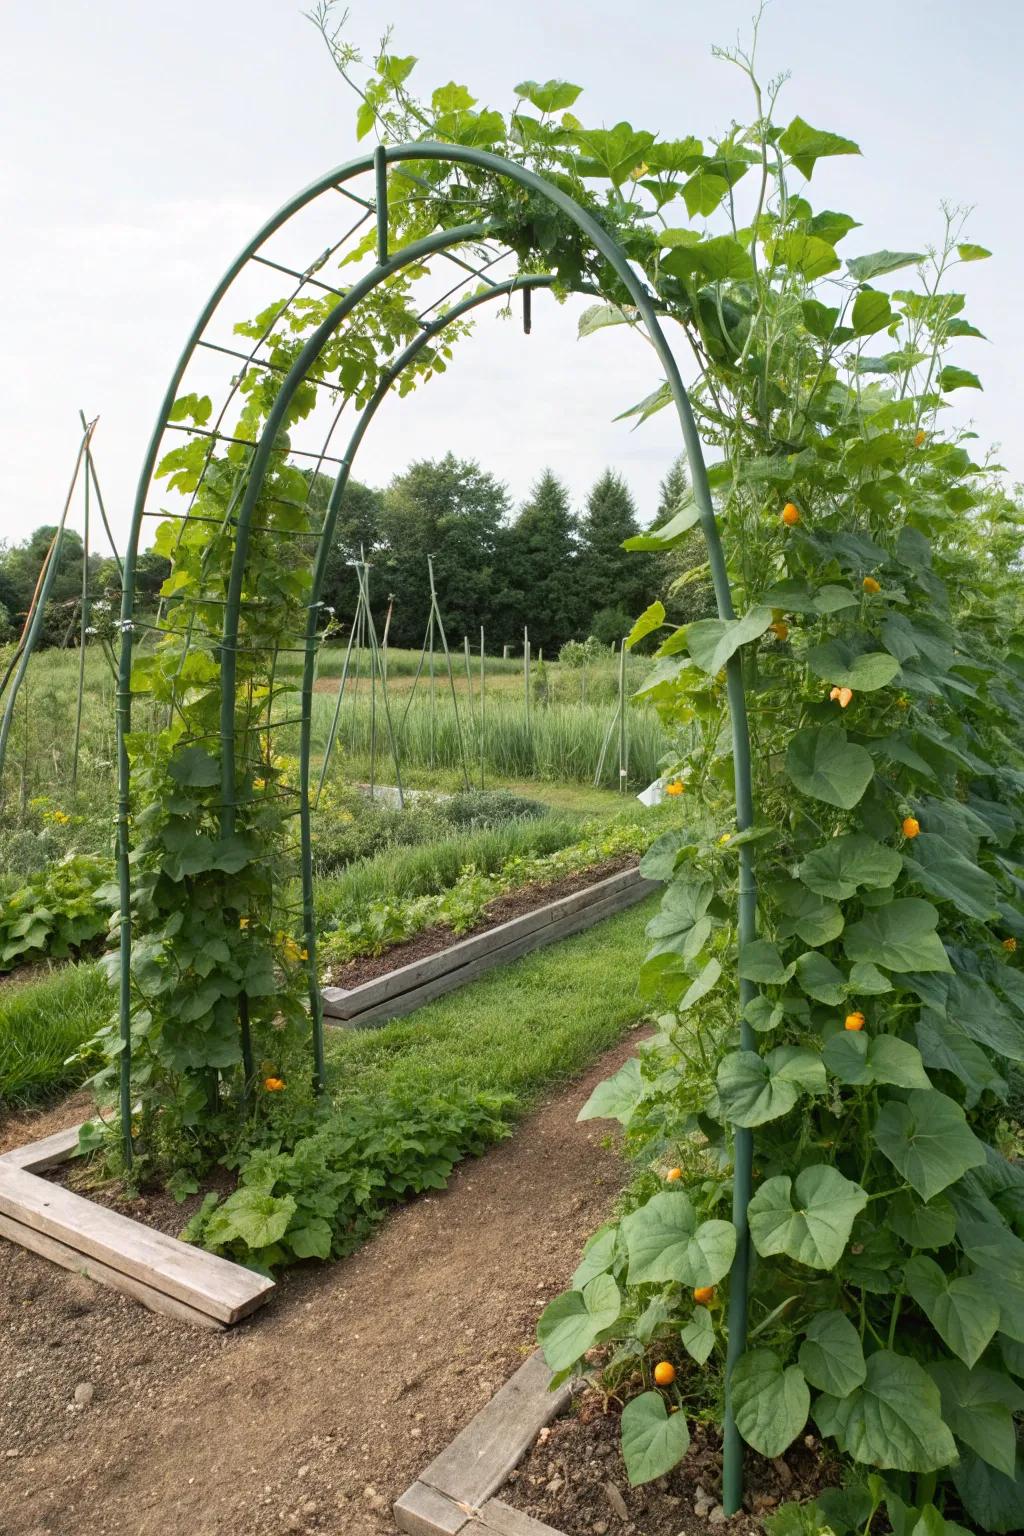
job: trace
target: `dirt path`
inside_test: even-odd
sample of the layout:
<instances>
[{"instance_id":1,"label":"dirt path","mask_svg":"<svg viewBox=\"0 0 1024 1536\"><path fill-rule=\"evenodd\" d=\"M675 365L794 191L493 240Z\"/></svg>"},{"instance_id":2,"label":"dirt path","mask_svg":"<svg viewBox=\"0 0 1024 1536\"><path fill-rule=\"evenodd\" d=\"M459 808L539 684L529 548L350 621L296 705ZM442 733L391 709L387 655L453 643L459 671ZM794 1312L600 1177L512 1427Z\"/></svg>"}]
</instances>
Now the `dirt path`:
<instances>
[{"instance_id":1,"label":"dirt path","mask_svg":"<svg viewBox=\"0 0 1024 1536\"><path fill-rule=\"evenodd\" d=\"M164 1319L0 1240L0 1536L273 1536L294 1531L366 1536L392 1534L391 1502L514 1370L532 1346L537 1312L567 1282L584 1239L603 1218L624 1176L624 1164L604 1143L607 1128L599 1122L576 1125L576 1112L597 1082L620 1065L636 1043L630 1038L520 1126L511 1140L457 1171L447 1192L400 1209L373 1241L346 1262L288 1275L267 1310L227 1334L210 1335Z\"/></svg>"}]
</instances>

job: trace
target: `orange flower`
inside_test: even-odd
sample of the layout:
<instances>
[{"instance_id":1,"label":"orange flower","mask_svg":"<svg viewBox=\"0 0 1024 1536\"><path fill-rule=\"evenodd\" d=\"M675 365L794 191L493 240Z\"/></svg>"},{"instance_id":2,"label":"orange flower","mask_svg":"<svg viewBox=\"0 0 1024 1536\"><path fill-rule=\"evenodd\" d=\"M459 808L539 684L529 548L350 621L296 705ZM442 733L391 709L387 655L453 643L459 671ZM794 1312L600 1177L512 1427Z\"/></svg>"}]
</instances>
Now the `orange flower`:
<instances>
[{"instance_id":1,"label":"orange flower","mask_svg":"<svg viewBox=\"0 0 1024 1536\"><path fill-rule=\"evenodd\" d=\"M862 1011L857 1010L846 1016L844 1023L845 1030L855 1032L860 1031L864 1028L865 1022L865 1017Z\"/></svg>"},{"instance_id":2,"label":"orange flower","mask_svg":"<svg viewBox=\"0 0 1024 1536\"><path fill-rule=\"evenodd\" d=\"M1002 947L1009 953L1015 953L1017 949L1017 940L1011 936L1002 940Z\"/></svg>"},{"instance_id":3,"label":"orange flower","mask_svg":"<svg viewBox=\"0 0 1024 1536\"><path fill-rule=\"evenodd\" d=\"M693 1298L696 1303L700 1305L706 1305L711 1302L715 1295L715 1286L704 1286L693 1289Z\"/></svg>"},{"instance_id":4,"label":"orange flower","mask_svg":"<svg viewBox=\"0 0 1024 1536\"><path fill-rule=\"evenodd\" d=\"M654 1368L654 1379L658 1386L669 1386L674 1382L676 1374L674 1365L668 1361L661 1361Z\"/></svg>"},{"instance_id":5,"label":"orange flower","mask_svg":"<svg viewBox=\"0 0 1024 1536\"><path fill-rule=\"evenodd\" d=\"M770 631L775 634L780 641L784 641L788 638L789 630L788 625L782 621L778 621L772 623L769 627Z\"/></svg>"},{"instance_id":6,"label":"orange flower","mask_svg":"<svg viewBox=\"0 0 1024 1536\"><path fill-rule=\"evenodd\" d=\"M666 1175L666 1182L674 1182L680 1180L682 1177L682 1170L678 1166L668 1171Z\"/></svg>"},{"instance_id":7,"label":"orange flower","mask_svg":"<svg viewBox=\"0 0 1024 1536\"><path fill-rule=\"evenodd\" d=\"M283 1080L279 1078L270 1076L264 1079L263 1088L268 1092L279 1092L285 1090L285 1084Z\"/></svg>"},{"instance_id":8,"label":"orange flower","mask_svg":"<svg viewBox=\"0 0 1024 1536\"><path fill-rule=\"evenodd\" d=\"M680 795L684 792L685 786L682 780L678 779L674 779L667 783L665 787L665 793L671 796L676 796Z\"/></svg>"},{"instance_id":9,"label":"orange flower","mask_svg":"<svg viewBox=\"0 0 1024 1536\"><path fill-rule=\"evenodd\" d=\"M926 432L922 429L916 432L914 439L914 445L918 447L922 446L926 440Z\"/></svg>"},{"instance_id":10,"label":"orange flower","mask_svg":"<svg viewBox=\"0 0 1024 1536\"><path fill-rule=\"evenodd\" d=\"M787 502L784 507L781 516L782 522L788 527L792 527L799 523L801 519L801 515L797 506L791 502Z\"/></svg>"},{"instance_id":11,"label":"orange flower","mask_svg":"<svg viewBox=\"0 0 1024 1536\"><path fill-rule=\"evenodd\" d=\"M909 840L917 837L921 831L919 822L914 816L908 816L903 819L902 826L903 836Z\"/></svg>"},{"instance_id":12,"label":"orange flower","mask_svg":"<svg viewBox=\"0 0 1024 1536\"><path fill-rule=\"evenodd\" d=\"M864 591L870 594L877 594L881 589L881 585L873 576L865 576L862 582L862 586Z\"/></svg>"}]
</instances>

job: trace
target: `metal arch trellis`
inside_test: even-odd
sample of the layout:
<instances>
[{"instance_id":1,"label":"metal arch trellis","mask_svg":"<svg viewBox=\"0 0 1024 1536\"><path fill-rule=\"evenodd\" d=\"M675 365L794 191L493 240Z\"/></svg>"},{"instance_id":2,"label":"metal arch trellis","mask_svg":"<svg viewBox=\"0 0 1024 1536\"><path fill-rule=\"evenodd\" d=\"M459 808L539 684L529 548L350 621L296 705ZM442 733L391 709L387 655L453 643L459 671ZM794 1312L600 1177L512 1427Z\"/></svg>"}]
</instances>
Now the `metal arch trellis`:
<instances>
[{"instance_id":1,"label":"metal arch trellis","mask_svg":"<svg viewBox=\"0 0 1024 1536\"><path fill-rule=\"evenodd\" d=\"M303 654L300 715L299 804L303 927L308 958L315 1080L321 1087L324 1073L323 1028L316 969L309 800L312 710L323 582L341 501L356 453L374 413L401 372L429 341L460 315L500 294L552 284L551 276L523 277L499 285L454 254L458 245L482 245L490 230L483 222L438 231L391 253L388 242L388 168L409 161L432 161L472 167L505 178L548 201L577 226L622 282L662 365L676 407L720 619L734 618L731 592L698 433L681 375L650 295L616 241L589 212L545 178L485 150L425 141L383 147L333 170L298 193L262 227L227 270L206 304L173 372L142 466L125 557L117 697L118 781L117 851L120 892L120 1110L128 1157L131 1153L131 1004L132 919L130 871L130 765L126 740L131 726L133 630L136 566L148 495L163 434L169 426L183 376L221 300L250 260L289 274L298 281L297 294L308 284L338 296L338 302L307 340L288 369L258 439L242 443L251 452L244 492L232 515L235 540L219 642L220 690L221 828L228 836L235 823L235 685L243 586L257 501L296 392L309 378L325 346L366 297L405 268L439 254L479 277L486 289L429 322L418 316L421 332L381 377L341 458L328 457L329 436L316 462L337 464L337 473L318 534L304 633L296 650ZM324 258L302 273L258 254L268 239L316 197L336 189L376 216L376 261L373 269L344 292L316 278ZM752 1179L752 1131L740 1128L736 1133L733 1210L738 1242L730 1284L724 1455L724 1500L727 1514L738 1509L742 1492L742 1448L734 1417L729 1386L733 1366L745 1347L750 1248L747 1215ZM753 826L752 772L741 658L737 651L725 667L732 734L738 832ZM749 842L739 846L738 936L741 947L754 937L757 900ZM741 1047L754 1049L755 1036L743 1015L755 991L752 982L739 980ZM347 182L372 171L376 191L372 203L349 192ZM253 1069L243 1000L241 1023L247 1073ZM209 437L213 453L224 411Z\"/></svg>"}]
</instances>

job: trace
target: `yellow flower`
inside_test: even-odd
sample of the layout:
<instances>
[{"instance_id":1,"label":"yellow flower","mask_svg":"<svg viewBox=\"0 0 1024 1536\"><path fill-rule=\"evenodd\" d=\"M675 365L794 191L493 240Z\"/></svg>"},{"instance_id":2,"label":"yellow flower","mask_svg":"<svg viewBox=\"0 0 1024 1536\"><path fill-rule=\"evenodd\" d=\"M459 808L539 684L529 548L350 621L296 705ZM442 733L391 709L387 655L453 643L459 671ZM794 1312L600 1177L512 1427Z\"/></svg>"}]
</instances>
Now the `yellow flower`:
<instances>
[{"instance_id":1,"label":"yellow flower","mask_svg":"<svg viewBox=\"0 0 1024 1536\"><path fill-rule=\"evenodd\" d=\"M881 585L875 578L869 575L864 577L862 583L862 587L864 591L870 594L877 594L881 589Z\"/></svg>"},{"instance_id":2,"label":"yellow flower","mask_svg":"<svg viewBox=\"0 0 1024 1536\"><path fill-rule=\"evenodd\" d=\"M731 839L732 834L729 831L721 835L718 839L719 845L726 845Z\"/></svg>"},{"instance_id":3,"label":"yellow flower","mask_svg":"<svg viewBox=\"0 0 1024 1536\"><path fill-rule=\"evenodd\" d=\"M250 927L251 923L251 918L247 916L244 916L239 919L239 928L244 930Z\"/></svg>"},{"instance_id":4,"label":"yellow flower","mask_svg":"<svg viewBox=\"0 0 1024 1536\"><path fill-rule=\"evenodd\" d=\"M674 779L665 785L665 794L672 796L676 796L680 795L684 792L685 786L681 779Z\"/></svg>"},{"instance_id":5,"label":"yellow flower","mask_svg":"<svg viewBox=\"0 0 1024 1536\"><path fill-rule=\"evenodd\" d=\"M1003 949L1010 953L1015 953L1017 949L1017 940L1013 937L1007 937L1001 941Z\"/></svg>"}]
</instances>

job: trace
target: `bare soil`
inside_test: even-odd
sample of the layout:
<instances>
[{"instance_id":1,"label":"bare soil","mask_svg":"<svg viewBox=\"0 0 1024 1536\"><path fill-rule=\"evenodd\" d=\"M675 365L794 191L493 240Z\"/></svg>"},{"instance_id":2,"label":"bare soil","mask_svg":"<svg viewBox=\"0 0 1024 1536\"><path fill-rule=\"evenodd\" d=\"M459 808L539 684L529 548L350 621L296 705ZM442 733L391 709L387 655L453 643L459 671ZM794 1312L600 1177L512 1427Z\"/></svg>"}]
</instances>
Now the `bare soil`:
<instances>
[{"instance_id":1,"label":"bare soil","mask_svg":"<svg viewBox=\"0 0 1024 1536\"><path fill-rule=\"evenodd\" d=\"M635 1043L628 1039L518 1127L512 1139L455 1171L448 1190L399 1209L365 1247L345 1262L286 1271L269 1306L227 1333L210 1334L153 1314L109 1291L0 1240L0 1536L273 1536L289 1532L392 1536L391 1503L514 1371L533 1346L537 1313L566 1284L585 1238L607 1214L626 1170L602 1129L575 1116L597 1082L621 1065ZM80 1102L7 1125L8 1145L41 1136L88 1113Z\"/></svg>"},{"instance_id":2,"label":"bare soil","mask_svg":"<svg viewBox=\"0 0 1024 1536\"><path fill-rule=\"evenodd\" d=\"M443 923L434 925L376 955L360 956L331 970L328 983L347 990L448 948L455 943L481 933L544 905L580 891L638 863L636 855L626 854L610 858L600 863L550 882L529 884L502 894L488 904L480 921L471 928L459 934Z\"/></svg>"},{"instance_id":3,"label":"bare soil","mask_svg":"<svg viewBox=\"0 0 1024 1536\"><path fill-rule=\"evenodd\" d=\"M619 1449L619 1409L591 1390L575 1401L567 1414L542 1431L497 1497L548 1524L566 1536L707 1536L714 1527L731 1536L753 1536L764 1532L761 1517L789 1499L807 1499L836 1478L839 1464L823 1461L820 1443L812 1434L797 1443L773 1462L749 1452L746 1457L744 1510L727 1521L721 1508L721 1440L717 1429L701 1423L691 1425L691 1444L684 1461L665 1478L631 1489Z\"/></svg>"}]
</instances>

